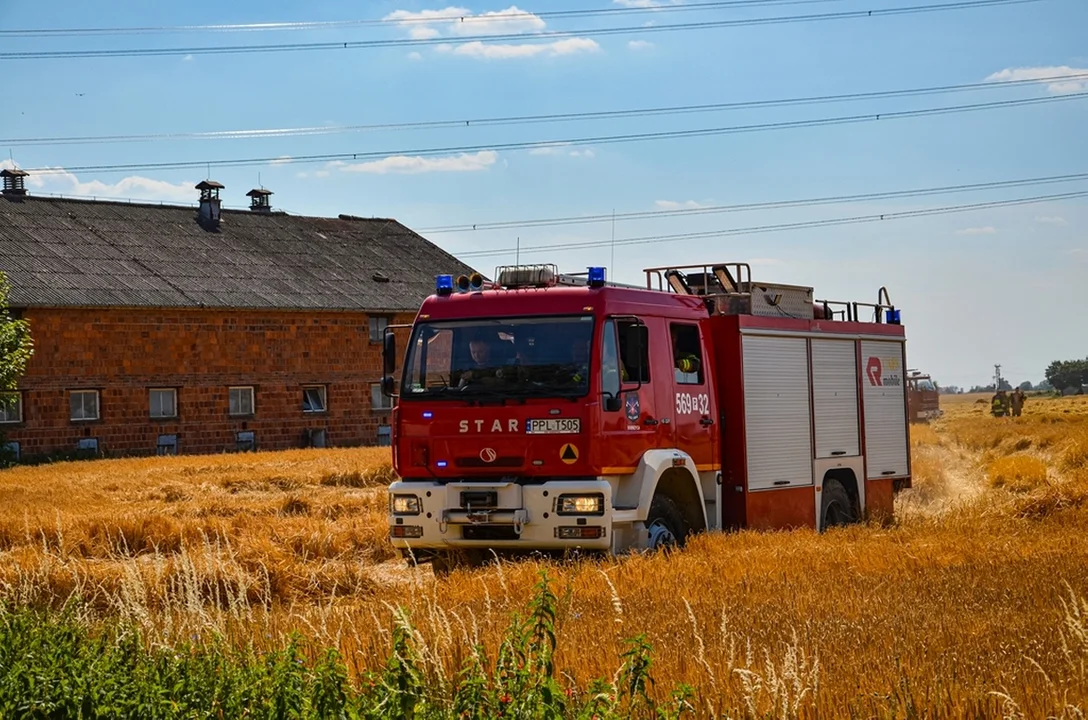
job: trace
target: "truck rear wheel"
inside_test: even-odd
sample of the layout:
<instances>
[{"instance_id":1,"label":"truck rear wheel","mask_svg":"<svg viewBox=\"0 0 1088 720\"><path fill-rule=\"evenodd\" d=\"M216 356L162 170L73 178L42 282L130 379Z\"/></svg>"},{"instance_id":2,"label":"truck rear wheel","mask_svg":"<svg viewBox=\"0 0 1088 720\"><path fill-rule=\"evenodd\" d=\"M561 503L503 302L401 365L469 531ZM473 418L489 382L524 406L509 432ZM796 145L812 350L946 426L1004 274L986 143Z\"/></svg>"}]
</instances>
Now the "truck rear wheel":
<instances>
[{"instance_id":1,"label":"truck rear wheel","mask_svg":"<svg viewBox=\"0 0 1088 720\"><path fill-rule=\"evenodd\" d=\"M652 551L663 548L683 547L687 533L687 526L681 513L671 498L663 495L654 495L645 524L649 534L648 548Z\"/></svg>"},{"instance_id":2,"label":"truck rear wheel","mask_svg":"<svg viewBox=\"0 0 1088 720\"><path fill-rule=\"evenodd\" d=\"M855 504L843 485L836 479L827 479L823 484L821 507L821 526L824 530L829 527L849 525L858 522L858 513Z\"/></svg>"}]
</instances>

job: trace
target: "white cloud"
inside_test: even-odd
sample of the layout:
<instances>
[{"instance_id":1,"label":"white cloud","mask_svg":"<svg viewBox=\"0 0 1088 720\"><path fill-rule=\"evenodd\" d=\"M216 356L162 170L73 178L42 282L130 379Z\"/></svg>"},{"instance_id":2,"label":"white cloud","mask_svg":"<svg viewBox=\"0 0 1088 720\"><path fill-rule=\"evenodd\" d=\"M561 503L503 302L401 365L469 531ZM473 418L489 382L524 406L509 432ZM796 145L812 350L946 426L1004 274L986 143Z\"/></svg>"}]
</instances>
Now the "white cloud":
<instances>
[{"instance_id":1,"label":"white cloud","mask_svg":"<svg viewBox=\"0 0 1088 720\"><path fill-rule=\"evenodd\" d=\"M314 176L320 178L325 178L330 176L330 172L326 170L320 170L314 172Z\"/></svg>"},{"instance_id":2,"label":"white cloud","mask_svg":"<svg viewBox=\"0 0 1088 720\"><path fill-rule=\"evenodd\" d=\"M440 37L441 33L435 28L428 26L417 26L409 28L409 36L413 39L422 40Z\"/></svg>"},{"instance_id":3,"label":"white cloud","mask_svg":"<svg viewBox=\"0 0 1088 720\"><path fill-rule=\"evenodd\" d=\"M183 57L183 61L184 61L188 62L193 60L194 56L192 54L188 54Z\"/></svg>"},{"instance_id":4,"label":"white cloud","mask_svg":"<svg viewBox=\"0 0 1088 720\"><path fill-rule=\"evenodd\" d=\"M473 36L508 35L531 35L546 29L546 22L538 16L512 5L506 9L473 14L467 8L452 6L439 10L412 11L400 10L387 14L383 20L395 23L406 29L412 39L429 40L441 37L455 39ZM599 45L593 40L577 37L536 44L527 43L489 44L477 41L460 44L442 43L435 46L435 51L483 59L503 59L566 55L600 50ZM421 59L417 53L408 57L414 60Z\"/></svg>"},{"instance_id":5,"label":"white cloud","mask_svg":"<svg viewBox=\"0 0 1088 720\"><path fill-rule=\"evenodd\" d=\"M1088 89L1088 68L1075 68L1068 66L1049 66L1045 67L1035 67L1007 68L987 76L986 81L1005 81L1042 80L1055 77L1073 75L1082 75L1083 77L1067 80L1048 81L1047 86L1048 91L1056 94L1077 92Z\"/></svg>"},{"instance_id":6,"label":"white cloud","mask_svg":"<svg viewBox=\"0 0 1088 720\"><path fill-rule=\"evenodd\" d=\"M78 177L60 167L43 168L41 172L32 173L27 179L27 184L32 190L36 189L44 193L85 196L108 199L121 199L191 203L196 203L198 194L194 187L195 182L189 181L176 184L140 176L128 176L112 184L102 182L98 180L80 181ZM2 160L0 164L0 168L10 168L14 166L10 160Z\"/></svg>"},{"instance_id":7,"label":"white cloud","mask_svg":"<svg viewBox=\"0 0 1088 720\"><path fill-rule=\"evenodd\" d=\"M459 35L476 35L509 34L534 32L542 30L546 27L545 21L535 14L520 9L513 5L504 10L487 12L467 18L463 21L451 26L452 33Z\"/></svg>"},{"instance_id":8,"label":"white cloud","mask_svg":"<svg viewBox=\"0 0 1088 720\"><path fill-rule=\"evenodd\" d=\"M421 61L424 57L418 52L412 51L414 52L409 53L407 57L411 60L416 61Z\"/></svg>"},{"instance_id":9,"label":"white cloud","mask_svg":"<svg viewBox=\"0 0 1088 720\"><path fill-rule=\"evenodd\" d=\"M506 9L473 14L467 8L452 6L439 10L426 10L418 12L399 10L385 16L384 20L396 23L408 29L411 38L428 39L440 36L444 33L453 36L467 36L528 33L543 30L546 26L545 20L536 15L513 5Z\"/></svg>"},{"instance_id":10,"label":"white cloud","mask_svg":"<svg viewBox=\"0 0 1088 720\"><path fill-rule=\"evenodd\" d=\"M594 40L582 38L570 38L546 43L491 44L475 41L459 45L451 49L453 54L482 59L502 59L534 57L539 55L554 56L569 55L584 52L593 52L601 49ZM439 50L450 46L439 46Z\"/></svg>"},{"instance_id":11,"label":"white cloud","mask_svg":"<svg viewBox=\"0 0 1088 720\"><path fill-rule=\"evenodd\" d=\"M528 152L529 155L540 156L557 155L561 153L563 148L570 145L570 143L555 143L553 144L544 145L532 148Z\"/></svg>"},{"instance_id":12,"label":"white cloud","mask_svg":"<svg viewBox=\"0 0 1088 720\"><path fill-rule=\"evenodd\" d=\"M1036 223L1053 225L1055 226L1064 227L1068 225L1068 222L1063 218L1059 216L1037 216L1034 218Z\"/></svg>"},{"instance_id":13,"label":"white cloud","mask_svg":"<svg viewBox=\"0 0 1088 720\"><path fill-rule=\"evenodd\" d=\"M375 161L353 164L340 163L337 167L343 172L356 172L376 174L416 174L434 172L468 172L485 170L496 162L498 155L493 151L482 151L477 153L443 157L393 156Z\"/></svg>"},{"instance_id":14,"label":"white cloud","mask_svg":"<svg viewBox=\"0 0 1088 720\"><path fill-rule=\"evenodd\" d=\"M659 209L666 210L689 209L697 209L706 207L708 206L692 200L682 202L667 200L659 200L654 202Z\"/></svg>"},{"instance_id":15,"label":"white cloud","mask_svg":"<svg viewBox=\"0 0 1088 720\"><path fill-rule=\"evenodd\" d=\"M635 51L651 49L655 47L654 43L642 40L632 40L627 43L628 49Z\"/></svg>"},{"instance_id":16,"label":"white cloud","mask_svg":"<svg viewBox=\"0 0 1088 720\"><path fill-rule=\"evenodd\" d=\"M961 229L956 232L957 235L966 236L988 235L995 234L997 231L995 227L991 226L983 226L981 227L973 227Z\"/></svg>"},{"instance_id":17,"label":"white cloud","mask_svg":"<svg viewBox=\"0 0 1088 720\"><path fill-rule=\"evenodd\" d=\"M569 153L570 157L579 158L587 158L587 159L595 157L595 152L591 149L587 149L583 150L574 150Z\"/></svg>"}]
</instances>

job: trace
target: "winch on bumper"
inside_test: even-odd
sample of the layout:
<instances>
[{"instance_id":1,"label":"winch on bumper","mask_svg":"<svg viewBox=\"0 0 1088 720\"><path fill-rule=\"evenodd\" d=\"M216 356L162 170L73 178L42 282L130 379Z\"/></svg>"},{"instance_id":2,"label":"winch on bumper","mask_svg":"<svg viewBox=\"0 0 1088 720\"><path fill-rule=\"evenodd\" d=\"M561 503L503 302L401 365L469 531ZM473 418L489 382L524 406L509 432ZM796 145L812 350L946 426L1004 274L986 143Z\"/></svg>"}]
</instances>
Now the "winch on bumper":
<instances>
[{"instance_id":1,"label":"winch on bumper","mask_svg":"<svg viewBox=\"0 0 1088 720\"><path fill-rule=\"evenodd\" d=\"M463 481L444 483L424 481L399 481L390 485L390 538L393 546L403 550L421 551L460 548L486 548L528 550L558 550L570 548L608 550L612 544L611 532L613 515L611 485L603 479L559 481L525 485L512 481Z\"/></svg>"}]
</instances>

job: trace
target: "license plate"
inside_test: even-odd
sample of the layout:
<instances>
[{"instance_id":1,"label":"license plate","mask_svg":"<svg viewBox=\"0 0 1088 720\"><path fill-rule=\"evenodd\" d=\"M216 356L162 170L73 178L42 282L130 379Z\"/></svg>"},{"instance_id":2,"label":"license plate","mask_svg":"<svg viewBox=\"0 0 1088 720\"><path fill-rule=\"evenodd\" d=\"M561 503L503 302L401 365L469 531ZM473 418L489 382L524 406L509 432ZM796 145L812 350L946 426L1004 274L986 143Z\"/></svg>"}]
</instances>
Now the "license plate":
<instances>
[{"instance_id":1,"label":"license plate","mask_svg":"<svg viewBox=\"0 0 1088 720\"><path fill-rule=\"evenodd\" d=\"M580 418L550 418L548 419L533 419L529 420L526 426L526 430L527 434L575 434L580 433Z\"/></svg>"}]
</instances>

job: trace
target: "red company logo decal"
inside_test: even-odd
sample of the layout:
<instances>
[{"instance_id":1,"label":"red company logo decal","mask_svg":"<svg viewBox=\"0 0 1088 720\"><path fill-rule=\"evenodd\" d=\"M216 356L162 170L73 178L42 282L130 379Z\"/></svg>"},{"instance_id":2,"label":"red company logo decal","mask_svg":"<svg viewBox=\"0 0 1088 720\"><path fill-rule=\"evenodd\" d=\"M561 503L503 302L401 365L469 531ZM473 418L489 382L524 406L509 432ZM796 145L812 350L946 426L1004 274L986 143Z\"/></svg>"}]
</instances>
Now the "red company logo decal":
<instances>
[{"instance_id":1,"label":"red company logo decal","mask_svg":"<svg viewBox=\"0 0 1088 720\"><path fill-rule=\"evenodd\" d=\"M481 450L479 456L482 461L486 463L493 463L497 458L497 454L495 450L489 447Z\"/></svg>"},{"instance_id":2,"label":"red company logo decal","mask_svg":"<svg viewBox=\"0 0 1088 720\"><path fill-rule=\"evenodd\" d=\"M868 359L866 370L866 374L868 377L871 385L878 386L882 386L883 367L880 358L873 356Z\"/></svg>"}]
</instances>

